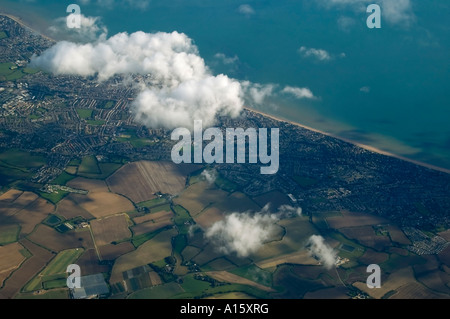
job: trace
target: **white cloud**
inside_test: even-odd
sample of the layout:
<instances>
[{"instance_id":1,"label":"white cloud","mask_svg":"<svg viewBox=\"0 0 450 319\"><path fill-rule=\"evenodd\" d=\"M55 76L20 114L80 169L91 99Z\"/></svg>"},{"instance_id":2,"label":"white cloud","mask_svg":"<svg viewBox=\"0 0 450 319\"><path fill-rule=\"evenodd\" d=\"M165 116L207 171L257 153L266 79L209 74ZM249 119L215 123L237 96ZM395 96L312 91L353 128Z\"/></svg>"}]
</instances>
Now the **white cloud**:
<instances>
[{"instance_id":1,"label":"white cloud","mask_svg":"<svg viewBox=\"0 0 450 319\"><path fill-rule=\"evenodd\" d=\"M411 0L378 0L382 11L381 15L382 19L384 19L389 23L395 25L402 25L408 27L415 20L415 16L412 9L412 5ZM321 4L328 8L338 7L345 8L350 8L355 11L360 12L366 12L367 6L375 2L372 0L318 0Z\"/></svg>"},{"instance_id":2,"label":"white cloud","mask_svg":"<svg viewBox=\"0 0 450 319\"><path fill-rule=\"evenodd\" d=\"M79 0L82 5L86 5L92 3L103 7L110 8L111 8L116 5L127 5L133 8L140 9L145 9L149 6L150 2L150 0L91 0Z\"/></svg>"},{"instance_id":3,"label":"white cloud","mask_svg":"<svg viewBox=\"0 0 450 319\"><path fill-rule=\"evenodd\" d=\"M303 46L299 48L298 52L305 58L313 58L319 61L327 61L331 60L331 55L325 50L321 49L309 48Z\"/></svg>"},{"instance_id":4,"label":"white cloud","mask_svg":"<svg viewBox=\"0 0 450 319\"><path fill-rule=\"evenodd\" d=\"M288 205L281 205L278 209L278 211L277 215L279 219L287 218L298 217L302 215L302 208L300 207L295 207Z\"/></svg>"},{"instance_id":5,"label":"white cloud","mask_svg":"<svg viewBox=\"0 0 450 319\"><path fill-rule=\"evenodd\" d=\"M324 242L324 238L319 235L312 235L308 240L306 246L312 256L318 259L327 269L331 269L335 265L336 257L336 252L329 246Z\"/></svg>"},{"instance_id":6,"label":"white cloud","mask_svg":"<svg viewBox=\"0 0 450 319\"><path fill-rule=\"evenodd\" d=\"M205 231L205 237L211 240L216 247L222 252L226 254L236 253L240 257L246 257L258 251L264 243L273 238L277 229L276 222L278 219L276 215L271 215L264 212L260 212L253 214L248 212L240 213L235 212L226 216L224 220L217 222Z\"/></svg>"},{"instance_id":7,"label":"white cloud","mask_svg":"<svg viewBox=\"0 0 450 319\"><path fill-rule=\"evenodd\" d=\"M197 48L185 34L176 32L168 33L160 32L152 34L141 32L136 32L131 34L119 33L107 39L101 39L94 43L80 44L64 41L58 43L44 52L39 57L33 56L31 64L55 74L68 74L84 76L96 76L100 82L120 74L124 75L137 74L145 75L150 74L151 83L141 89L132 106L132 111L139 122L151 127L160 127L173 128L181 126L191 128L195 119L202 119L204 127L214 124L216 114L233 116L238 116L243 106L242 89L239 82L224 75L213 76L198 53Z\"/></svg>"},{"instance_id":8,"label":"white cloud","mask_svg":"<svg viewBox=\"0 0 450 319\"><path fill-rule=\"evenodd\" d=\"M356 23L355 19L346 16L342 16L338 18L337 23L339 28L344 31L349 31Z\"/></svg>"},{"instance_id":9,"label":"white cloud","mask_svg":"<svg viewBox=\"0 0 450 319\"><path fill-rule=\"evenodd\" d=\"M74 14L69 14L68 17L62 17L55 20L55 25L49 27L49 31L51 36L55 38L62 38L66 40L70 40L76 42L90 42L94 41L98 39L105 39L107 35L108 31L106 27L101 22L100 17L87 17L80 13L80 28L67 28L67 19L73 18Z\"/></svg>"},{"instance_id":10,"label":"white cloud","mask_svg":"<svg viewBox=\"0 0 450 319\"><path fill-rule=\"evenodd\" d=\"M360 89L361 92L366 93L370 93L370 87L366 86L362 87Z\"/></svg>"},{"instance_id":11,"label":"white cloud","mask_svg":"<svg viewBox=\"0 0 450 319\"><path fill-rule=\"evenodd\" d=\"M202 171L201 176L206 180L208 184L213 184L215 181L217 177L217 173L216 170L212 169L206 169Z\"/></svg>"},{"instance_id":12,"label":"white cloud","mask_svg":"<svg viewBox=\"0 0 450 319\"><path fill-rule=\"evenodd\" d=\"M246 4L243 4L238 7L238 12L247 16L249 16L255 14L255 10L250 5Z\"/></svg>"},{"instance_id":13,"label":"white cloud","mask_svg":"<svg viewBox=\"0 0 450 319\"><path fill-rule=\"evenodd\" d=\"M254 83L247 81L243 81L242 86L249 103L253 105L254 104L263 104L265 99L274 95L275 93L274 91L277 85L271 84L264 84Z\"/></svg>"},{"instance_id":14,"label":"white cloud","mask_svg":"<svg viewBox=\"0 0 450 319\"><path fill-rule=\"evenodd\" d=\"M281 219L298 217L302 215L302 209L299 207L295 207L288 205L284 205L280 206L275 214L269 214L269 203L259 211L255 213L247 212L240 213L236 212L229 214L222 220L215 223L205 231L205 237L210 240L222 252L226 254L236 253L240 257L246 257L256 252L267 242L274 239L280 226L276 224Z\"/></svg>"},{"instance_id":15,"label":"white cloud","mask_svg":"<svg viewBox=\"0 0 450 319\"><path fill-rule=\"evenodd\" d=\"M214 55L215 58L219 60L224 64L228 64L227 65L236 63L239 59L235 54L233 57L226 56L224 53L218 53Z\"/></svg>"},{"instance_id":16,"label":"white cloud","mask_svg":"<svg viewBox=\"0 0 450 319\"><path fill-rule=\"evenodd\" d=\"M290 94L294 96L299 99L304 99L302 98L311 99L316 98L309 88L303 88L287 86L281 91L284 93Z\"/></svg>"}]
</instances>

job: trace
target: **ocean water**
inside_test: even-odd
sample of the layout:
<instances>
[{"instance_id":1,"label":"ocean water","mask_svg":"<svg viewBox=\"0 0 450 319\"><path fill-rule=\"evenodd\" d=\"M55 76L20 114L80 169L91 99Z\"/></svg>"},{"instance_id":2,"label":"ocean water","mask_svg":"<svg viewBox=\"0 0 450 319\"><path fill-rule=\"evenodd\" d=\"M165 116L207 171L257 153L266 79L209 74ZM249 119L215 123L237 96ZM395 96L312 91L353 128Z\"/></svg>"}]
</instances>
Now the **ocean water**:
<instances>
[{"instance_id":1,"label":"ocean water","mask_svg":"<svg viewBox=\"0 0 450 319\"><path fill-rule=\"evenodd\" d=\"M177 31L185 33L194 40L207 64L216 73L224 73L234 78L265 84L271 83L281 88L285 86L308 87L317 98L313 100L291 98L285 95L271 98L260 109L269 113L416 160L450 169L450 25L447 20L450 15L450 2L446 0L411 0L411 11L401 12L397 15L382 10L382 29L369 29L366 25L367 14L364 8L340 5L326 7L326 0L189 0L151 0L146 8L137 8L124 0L89 0L87 5L79 3L85 16L100 16L111 34L126 31ZM65 16L66 5L76 1L25 0L13 1L0 0L0 9L20 17L44 33L56 18ZM326 61L304 57L298 50L302 47L326 50L331 58ZM219 53L238 58L233 64L221 64L214 56ZM241 13L238 9L243 3L251 7L250 13ZM398 16L409 20L391 21Z\"/></svg>"}]
</instances>

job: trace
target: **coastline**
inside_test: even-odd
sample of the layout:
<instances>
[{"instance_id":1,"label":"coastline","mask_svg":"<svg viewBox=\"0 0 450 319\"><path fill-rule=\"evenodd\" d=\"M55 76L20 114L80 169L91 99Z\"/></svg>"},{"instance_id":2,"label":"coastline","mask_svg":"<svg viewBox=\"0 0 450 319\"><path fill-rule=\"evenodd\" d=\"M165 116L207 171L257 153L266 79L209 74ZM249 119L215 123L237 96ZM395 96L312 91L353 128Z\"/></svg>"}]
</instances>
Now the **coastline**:
<instances>
[{"instance_id":1,"label":"coastline","mask_svg":"<svg viewBox=\"0 0 450 319\"><path fill-rule=\"evenodd\" d=\"M450 174L450 169L443 168L438 166L434 165L411 159L406 157L382 150L372 146L368 145L346 138L333 134L317 129L277 116L269 114L259 110L244 106L244 109L246 109L277 121L284 122L318 133L331 137L335 138L362 148L375 153L396 158L402 160L430 169L438 171L445 173ZM28 24L21 18L17 16L7 13L3 11L0 11L0 15L5 16L13 20L22 26L38 34L48 40L53 42L57 41L37 30Z\"/></svg>"},{"instance_id":2,"label":"coastline","mask_svg":"<svg viewBox=\"0 0 450 319\"><path fill-rule=\"evenodd\" d=\"M287 123L318 133L331 137L335 138L362 148L372 152L391 157L406 161L426 168L438 171L445 173L450 174L450 169L443 168L441 167L415 160L399 155L390 152L384 151L375 147L368 145L349 139L341 137L337 135L325 132L302 124L273 115L245 106L244 105L244 109L249 110L253 112L272 119L278 121Z\"/></svg>"},{"instance_id":3,"label":"coastline","mask_svg":"<svg viewBox=\"0 0 450 319\"><path fill-rule=\"evenodd\" d=\"M9 18L19 24L23 27L35 33L37 33L41 36L50 41L56 42L54 41L57 41L37 30L28 24L21 18L17 16L7 13L3 11L0 11L0 15L5 16Z\"/></svg>"}]
</instances>

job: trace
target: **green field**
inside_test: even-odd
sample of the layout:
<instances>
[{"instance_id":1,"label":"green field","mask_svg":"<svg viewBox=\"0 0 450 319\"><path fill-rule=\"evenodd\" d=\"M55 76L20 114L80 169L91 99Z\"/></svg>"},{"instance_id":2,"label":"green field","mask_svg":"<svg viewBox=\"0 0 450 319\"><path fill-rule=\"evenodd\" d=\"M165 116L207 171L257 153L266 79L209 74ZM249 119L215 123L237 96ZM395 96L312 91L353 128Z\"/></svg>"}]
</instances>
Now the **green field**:
<instances>
[{"instance_id":1,"label":"green field","mask_svg":"<svg viewBox=\"0 0 450 319\"><path fill-rule=\"evenodd\" d=\"M19 68L13 63L8 62L4 63L0 63L0 80L4 80L11 81L16 80L21 78L25 75L24 70L23 68Z\"/></svg>"},{"instance_id":2,"label":"green field","mask_svg":"<svg viewBox=\"0 0 450 319\"><path fill-rule=\"evenodd\" d=\"M138 207L145 207L149 208L160 205L168 202L167 201L165 198L161 197L162 198L156 198L151 200L145 201L138 203L137 204Z\"/></svg>"},{"instance_id":3,"label":"green field","mask_svg":"<svg viewBox=\"0 0 450 319\"><path fill-rule=\"evenodd\" d=\"M162 211L166 211L170 212L171 211L170 204L162 204L164 205L157 206L150 209L151 213L154 213Z\"/></svg>"},{"instance_id":4,"label":"green field","mask_svg":"<svg viewBox=\"0 0 450 319\"><path fill-rule=\"evenodd\" d=\"M76 110L78 114L81 119L87 119L92 117L93 110L91 109L76 109Z\"/></svg>"},{"instance_id":5,"label":"green field","mask_svg":"<svg viewBox=\"0 0 450 319\"><path fill-rule=\"evenodd\" d=\"M1 153L0 154L0 161L7 165L11 166L13 168L18 168L29 169L41 167L45 164L45 160L43 156L31 155L30 153L16 149L10 149Z\"/></svg>"},{"instance_id":6,"label":"green field","mask_svg":"<svg viewBox=\"0 0 450 319\"><path fill-rule=\"evenodd\" d=\"M58 287L60 287L62 280L66 281L66 274L67 266L74 263L81 255L85 251L79 247L75 249L70 249L59 252L47 266L24 287L24 292L29 292L37 290L43 288L48 289ZM45 288L47 284L48 288Z\"/></svg>"},{"instance_id":7,"label":"green field","mask_svg":"<svg viewBox=\"0 0 450 319\"><path fill-rule=\"evenodd\" d=\"M177 226L178 226L185 225L183 224L187 221L189 221L192 219L189 213L186 209L179 205L177 205L173 207L173 212L174 210L176 217L175 215L174 221Z\"/></svg>"},{"instance_id":8,"label":"green field","mask_svg":"<svg viewBox=\"0 0 450 319\"><path fill-rule=\"evenodd\" d=\"M381 269L386 272L391 273L395 271L396 270L410 266L422 264L426 263L426 259L422 257L417 255L411 254L407 256L403 256L395 254L390 254L389 259L386 261L380 264Z\"/></svg>"},{"instance_id":9,"label":"green field","mask_svg":"<svg viewBox=\"0 0 450 319\"><path fill-rule=\"evenodd\" d=\"M183 278L183 282L181 286L186 292L195 293L199 293L211 287L211 285L209 282L198 280L193 277L193 275L188 275L184 277Z\"/></svg>"},{"instance_id":10,"label":"green field","mask_svg":"<svg viewBox=\"0 0 450 319\"><path fill-rule=\"evenodd\" d=\"M236 184L225 178L224 178L220 175L219 174L216 178L215 183L217 187L224 190L228 192L232 192L234 191L238 188Z\"/></svg>"},{"instance_id":11,"label":"green field","mask_svg":"<svg viewBox=\"0 0 450 319\"><path fill-rule=\"evenodd\" d=\"M0 245L4 245L10 243L16 242L20 231L20 226L15 224L14 225L10 225L0 226Z\"/></svg>"},{"instance_id":12,"label":"green field","mask_svg":"<svg viewBox=\"0 0 450 319\"><path fill-rule=\"evenodd\" d=\"M114 102L113 101L109 101L102 107L105 109L109 109L113 107L114 106Z\"/></svg>"},{"instance_id":13,"label":"green field","mask_svg":"<svg viewBox=\"0 0 450 319\"><path fill-rule=\"evenodd\" d=\"M122 163L110 162L98 162L95 156L91 155L89 156L85 156L77 165L77 162L69 163L74 168L78 165L77 175L82 177L100 179L104 179L108 177L112 174L123 165Z\"/></svg>"},{"instance_id":14,"label":"green field","mask_svg":"<svg viewBox=\"0 0 450 319\"><path fill-rule=\"evenodd\" d=\"M162 285L148 288L133 293L127 298L132 299L166 299L172 297L176 295L184 292L180 285L174 282L173 282Z\"/></svg>"},{"instance_id":15,"label":"green field","mask_svg":"<svg viewBox=\"0 0 450 319\"><path fill-rule=\"evenodd\" d=\"M173 244L173 252L181 255L182 250L183 251L187 244L187 240L186 235L178 235L173 238L172 246Z\"/></svg>"},{"instance_id":16,"label":"green field","mask_svg":"<svg viewBox=\"0 0 450 319\"><path fill-rule=\"evenodd\" d=\"M179 233L184 235L188 234L190 226L185 224L187 221L193 222L193 220L190 215L188 211L181 206L177 205L173 207L173 210L175 214L174 222L177 226L179 231Z\"/></svg>"},{"instance_id":17,"label":"green field","mask_svg":"<svg viewBox=\"0 0 450 319\"><path fill-rule=\"evenodd\" d=\"M98 126L100 126L106 123L106 121L102 120L87 120L87 123L91 125Z\"/></svg>"},{"instance_id":18,"label":"green field","mask_svg":"<svg viewBox=\"0 0 450 319\"><path fill-rule=\"evenodd\" d=\"M68 172L63 171L62 173L53 180L51 182L52 184L59 185L67 185L65 184L76 177L76 176L66 173Z\"/></svg>"},{"instance_id":19,"label":"green field","mask_svg":"<svg viewBox=\"0 0 450 319\"><path fill-rule=\"evenodd\" d=\"M137 136L135 131L129 130L128 130L124 132L116 139L120 142L130 142L132 146L136 148L141 148L146 146L156 143L145 138L141 138Z\"/></svg>"},{"instance_id":20,"label":"green field","mask_svg":"<svg viewBox=\"0 0 450 319\"><path fill-rule=\"evenodd\" d=\"M96 157L92 155L88 156L84 156L78 169L79 176L80 175L84 173L89 174L101 174L100 168L99 168Z\"/></svg>"},{"instance_id":21,"label":"green field","mask_svg":"<svg viewBox=\"0 0 450 319\"><path fill-rule=\"evenodd\" d=\"M62 222L64 220L58 216L52 214L45 219L43 223L44 223L50 226L54 226Z\"/></svg>"},{"instance_id":22,"label":"green field","mask_svg":"<svg viewBox=\"0 0 450 319\"><path fill-rule=\"evenodd\" d=\"M50 193L42 192L38 191L39 195L40 196L45 199L46 199L54 204L56 204L61 200L67 195L70 193L60 190L58 190L58 191Z\"/></svg>"},{"instance_id":23,"label":"green field","mask_svg":"<svg viewBox=\"0 0 450 319\"><path fill-rule=\"evenodd\" d=\"M34 74L40 71L38 70L40 69L28 68L30 67L26 67L22 69L22 72L26 74Z\"/></svg>"},{"instance_id":24,"label":"green field","mask_svg":"<svg viewBox=\"0 0 450 319\"><path fill-rule=\"evenodd\" d=\"M271 299L273 298L269 293L247 285L237 284L225 284L218 286L214 287L210 287L202 291L198 292L189 292L181 293L169 298L185 299L183 298L202 298L210 296L219 295L226 293L231 293L235 292L244 293L250 296L262 299Z\"/></svg>"},{"instance_id":25,"label":"green field","mask_svg":"<svg viewBox=\"0 0 450 319\"><path fill-rule=\"evenodd\" d=\"M133 245L137 248L138 247L147 241L151 239L161 232L170 228L172 226L167 226L153 232L142 234L137 236L133 236L132 240L131 241Z\"/></svg>"},{"instance_id":26,"label":"green field","mask_svg":"<svg viewBox=\"0 0 450 319\"><path fill-rule=\"evenodd\" d=\"M66 278L62 279L59 279L47 281L43 283L44 290L45 289L63 288L67 286L67 282Z\"/></svg>"},{"instance_id":27,"label":"green field","mask_svg":"<svg viewBox=\"0 0 450 319\"><path fill-rule=\"evenodd\" d=\"M5 31L0 31L0 40L8 37L8 36Z\"/></svg>"},{"instance_id":28,"label":"green field","mask_svg":"<svg viewBox=\"0 0 450 319\"><path fill-rule=\"evenodd\" d=\"M23 293L19 294L14 298L17 299L69 299L68 289L58 289L56 290L52 290L41 294L37 294Z\"/></svg>"},{"instance_id":29,"label":"green field","mask_svg":"<svg viewBox=\"0 0 450 319\"><path fill-rule=\"evenodd\" d=\"M269 287L273 286L272 285L272 273L266 270L264 270L260 268L253 264L251 264L233 270L231 271L230 272L236 275L243 277L260 284Z\"/></svg>"}]
</instances>

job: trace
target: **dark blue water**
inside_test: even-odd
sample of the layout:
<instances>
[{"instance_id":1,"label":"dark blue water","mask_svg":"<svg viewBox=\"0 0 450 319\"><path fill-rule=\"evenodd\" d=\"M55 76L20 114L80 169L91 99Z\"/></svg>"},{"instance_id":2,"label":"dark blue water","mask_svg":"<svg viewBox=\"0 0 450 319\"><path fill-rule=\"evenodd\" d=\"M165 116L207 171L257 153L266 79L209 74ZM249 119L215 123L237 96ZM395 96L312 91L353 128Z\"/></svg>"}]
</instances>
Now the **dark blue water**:
<instances>
[{"instance_id":1,"label":"dark blue water","mask_svg":"<svg viewBox=\"0 0 450 319\"><path fill-rule=\"evenodd\" d=\"M450 2L446 0L411 1L415 22L408 27L401 24L390 24L382 17L382 29L368 29L365 22L368 13L341 7L325 8L310 0L222 1L214 0L152 0L146 9L137 9L119 0L111 7L99 6L95 0L88 5L81 5L82 13L88 16L101 16L111 35L123 31L132 32L140 30L147 32L176 30L185 33L194 40L206 62L215 73L224 73L241 80L277 84L281 88L286 85L310 88L318 100L297 100L286 96L273 99L262 109L267 112L398 154L450 169L450 25L447 20L450 15ZM0 7L33 22L37 28L45 29L55 19L65 15L65 8L71 1L0 1ZM302 57L298 50L301 46L326 50L334 57L328 63ZM219 52L231 57L236 56L240 59L233 65L220 64L213 56ZM337 20L343 16L353 18L353 25L348 31L338 27ZM245 15L238 12L238 7L245 3L253 7L254 14ZM370 92L359 91L363 87L370 87Z\"/></svg>"}]
</instances>

